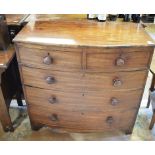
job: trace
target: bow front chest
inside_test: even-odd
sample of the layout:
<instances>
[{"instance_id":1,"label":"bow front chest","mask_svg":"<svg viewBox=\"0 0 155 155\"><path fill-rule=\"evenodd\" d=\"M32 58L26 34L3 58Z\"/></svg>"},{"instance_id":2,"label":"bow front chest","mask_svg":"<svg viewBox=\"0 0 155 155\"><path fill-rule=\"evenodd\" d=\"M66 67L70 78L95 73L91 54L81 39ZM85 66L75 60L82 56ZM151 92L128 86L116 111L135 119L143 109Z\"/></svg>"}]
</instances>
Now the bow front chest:
<instances>
[{"instance_id":1,"label":"bow front chest","mask_svg":"<svg viewBox=\"0 0 155 155\"><path fill-rule=\"evenodd\" d=\"M72 132L92 132L116 130L120 130L126 133L131 133L134 125L141 101L154 48L154 43L139 24L129 23L106 22L102 23L94 21L82 20L57 20L29 22L14 40L16 49L22 82L32 128L36 130L45 125L53 128L57 128Z\"/></svg>"}]
</instances>

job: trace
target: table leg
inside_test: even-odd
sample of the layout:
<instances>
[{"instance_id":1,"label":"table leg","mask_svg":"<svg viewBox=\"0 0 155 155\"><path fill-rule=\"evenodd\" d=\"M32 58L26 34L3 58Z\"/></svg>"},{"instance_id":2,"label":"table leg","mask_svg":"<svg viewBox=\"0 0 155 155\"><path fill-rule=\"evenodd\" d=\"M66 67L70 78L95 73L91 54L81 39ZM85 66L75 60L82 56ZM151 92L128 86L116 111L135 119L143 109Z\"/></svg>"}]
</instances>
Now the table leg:
<instances>
[{"instance_id":1,"label":"table leg","mask_svg":"<svg viewBox=\"0 0 155 155\"><path fill-rule=\"evenodd\" d=\"M151 130L153 128L155 121L155 112L153 112L153 114L150 124L149 129Z\"/></svg>"},{"instance_id":2,"label":"table leg","mask_svg":"<svg viewBox=\"0 0 155 155\"><path fill-rule=\"evenodd\" d=\"M155 74L153 73L152 72L153 75L150 89L151 92L154 91L155 87L154 89L155 83ZM149 96L146 108L149 108L150 104L150 94Z\"/></svg>"},{"instance_id":3,"label":"table leg","mask_svg":"<svg viewBox=\"0 0 155 155\"><path fill-rule=\"evenodd\" d=\"M2 126L5 132L6 131L13 131L14 130L11 120L8 109L7 108L3 95L2 89L1 86L1 76L2 72L0 72L0 119Z\"/></svg>"},{"instance_id":4,"label":"table leg","mask_svg":"<svg viewBox=\"0 0 155 155\"><path fill-rule=\"evenodd\" d=\"M21 83L19 70L17 61L16 57L14 57L12 65L12 76L14 77L14 81L16 81L17 89L15 97L17 101L18 106L23 106L22 97L22 87Z\"/></svg>"}]
</instances>

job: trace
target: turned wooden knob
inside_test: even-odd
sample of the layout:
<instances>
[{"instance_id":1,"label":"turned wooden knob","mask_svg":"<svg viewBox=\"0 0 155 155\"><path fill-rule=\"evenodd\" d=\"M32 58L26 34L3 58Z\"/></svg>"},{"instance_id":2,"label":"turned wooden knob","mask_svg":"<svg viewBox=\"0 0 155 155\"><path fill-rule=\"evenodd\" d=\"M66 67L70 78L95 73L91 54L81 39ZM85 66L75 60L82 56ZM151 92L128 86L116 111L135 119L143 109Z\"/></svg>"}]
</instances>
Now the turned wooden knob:
<instances>
[{"instance_id":1,"label":"turned wooden knob","mask_svg":"<svg viewBox=\"0 0 155 155\"><path fill-rule=\"evenodd\" d=\"M55 78L51 76L49 76L46 78L46 82L49 84L53 84L55 82Z\"/></svg>"},{"instance_id":2,"label":"turned wooden knob","mask_svg":"<svg viewBox=\"0 0 155 155\"><path fill-rule=\"evenodd\" d=\"M111 98L111 105L115 106L115 105L119 104L119 100L115 98Z\"/></svg>"},{"instance_id":3,"label":"turned wooden knob","mask_svg":"<svg viewBox=\"0 0 155 155\"><path fill-rule=\"evenodd\" d=\"M58 117L57 114L53 114L49 116L49 119L52 121L58 121Z\"/></svg>"},{"instance_id":4,"label":"turned wooden knob","mask_svg":"<svg viewBox=\"0 0 155 155\"><path fill-rule=\"evenodd\" d=\"M54 104L56 103L56 97L52 96L48 99L49 103Z\"/></svg>"},{"instance_id":5,"label":"turned wooden knob","mask_svg":"<svg viewBox=\"0 0 155 155\"><path fill-rule=\"evenodd\" d=\"M53 63L53 60L51 56L50 55L46 56L43 60L43 63L47 65L49 65Z\"/></svg>"},{"instance_id":6,"label":"turned wooden knob","mask_svg":"<svg viewBox=\"0 0 155 155\"><path fill-rule=\"evenodd\" d=\"M125 60L122 58L118 58L116 61L116 65L119 66L123 66L125 64Z\"/></svg>"},{"instance_id":7,"label":"turned wooden knob","mask_svg":"<svg viewBox=\"0 0 155 155\"><path fill-rule=\"evenodd\" d=\"M113 122L114 121L112 116L108 116L106 120L106 121L108 124L112 124Z\"/></svg>"},{"instance_id":8,"label":"turned wooden knob","mask_svg":"<svg viewBox=\"0 0 155 155\"><path fill-rule=\"evenodd\" d=\"M116 87L121 86L122 85L122 81L119 79L114 79L113 81L113 85Z\"/></svg>"}]
</instances>

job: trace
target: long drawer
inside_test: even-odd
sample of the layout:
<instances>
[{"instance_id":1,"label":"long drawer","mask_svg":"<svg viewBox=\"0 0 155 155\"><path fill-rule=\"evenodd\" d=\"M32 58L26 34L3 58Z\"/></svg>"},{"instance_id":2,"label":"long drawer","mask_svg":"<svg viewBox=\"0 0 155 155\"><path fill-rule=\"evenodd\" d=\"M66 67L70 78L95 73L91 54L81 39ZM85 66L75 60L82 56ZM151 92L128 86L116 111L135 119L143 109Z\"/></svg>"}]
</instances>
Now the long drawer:
<instances>
[{"instance_id":1,"label":"long drawer","mask_svg":"<svg viewBox=\"0 0 155 155\"><path fill-rule=\"evenodd\" d=\"M117 129L125 131L131 129L133 126L136 114L137 114L137 109L128 110L124 111L125 110L116 111L112 111L107 113L97 112L99 113L86 111L85 113L78 112L74 112L70 111L71 112L63 111L56 111L52 109L46 109L48 108L43 109L36 106L30 106L29 109L30 116L33 121L44 124L45 125L56 128L62 128L66 130L66 131L77 132L83 132L102 131L117 130Z\"/></svg>"},{"instance_id":2,"label":"long drawer","mask_svg":"<svg viewBox=\"0 0 155 155\"><path fill-rule=\"evenodd\" d=\"M72 72L67 72L53 71L38 69L26 67L22 66L21 68L23 77L23 83L27 85L48 89L59 90L69 90L77 92L89 91L93 91L112 90L138 89L144 87L147 74L147 70L142 71L128 72L124 72L104 73L92 73Z\"/></svg>"},{"instance_id":3,"label":"long drawer","mask_svg":"<svg viewBox=\"0 0 155 155\"><path fill-rule=\"evenodd\" d=\"M123 109L125 110L139 107L143 91L142 89L138 90L130 91L122 91L122 94L118 91L112 91L92 92L75 93L71 92L56 91L37 88L26 86L25 85L25 90L27 98L27 103L28 101L29 106L34 106L43 108L52 109L56 111L61 111L65 110L69 112L75 112L79 111L84 113L84 112L88 111L99 112L104 112Z\"/></svg>"}]
</instances>

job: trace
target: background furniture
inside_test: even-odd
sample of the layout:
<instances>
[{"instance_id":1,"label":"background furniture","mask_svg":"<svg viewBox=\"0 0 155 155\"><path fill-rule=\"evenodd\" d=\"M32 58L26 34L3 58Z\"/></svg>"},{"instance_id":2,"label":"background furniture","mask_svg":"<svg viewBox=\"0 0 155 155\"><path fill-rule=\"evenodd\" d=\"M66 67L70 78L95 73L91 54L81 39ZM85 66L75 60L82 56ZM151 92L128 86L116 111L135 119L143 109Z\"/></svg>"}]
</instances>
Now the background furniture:
<instances>
[{"instance_id":1,"label":"background furniture","mask_svg":"<svg viewBox=\"0 0 155 155\"><path fill-rule=\"evenodd\" d=\"M149 93L147 105L146 107L149 108L151 102L152 106L153 114L150 124L149 129L152 129L154 125L155 119L155 100L152 98L155 98L153 94L155 93L153 93L155 89L155 53L154 53L150 68L150 72L152 75L151 84L149 90L150 92ZM154 41L155 39L155 24L151 24L147 23L148 24L142 23L147 33L151 36ZM152 93L152 97L151 95Z\"/></svg>"},{"instance_id":2,"label":"background furniture","mask_svg":"<svg viewBox=\"0 0 155 155\"><path fill-rule=\"evenodd\" d=\"M150 68L150 72L152 75L152 79L149 91L152 92L155 90L155 54L154 54L151 64ZM145 24L145 29L147 33L151 36L154 41L155 41L155 24ZM150 104L150 94L148 98L147 108L149 108Z\"/></svg>"},{"instance_id":3,"label":"background furniture","mask_svg":"<svg viewBox=\"0 0 155 155\"><path fill-rule=\"evenodd\" d=\"M147 108L149 108L151 102L153 113L149 128L151 130L153 128L155 121L155 93L152 92L155 92L155 57L153 57L153 60L152 60L150 72L152 73L152 79L150 89L149 88L150 91L148 99ZM152 93L152 97L151 95Z\"/></svg>"},{"instance_id":4,"label":"background furniture","mask_svg":"<svg viewBox=\"0 0 155 155\"><path fill-rule=\"evenodd\" d=\"M26 18L30 15L28 14L6 14L5 17L6 15L6 19L8 27L10 39L12 41L13 39L17 34L23 27L23 26L27 24L26 20L25 22Z\"/></svg>"},{"instance_id":5,"label":"background furniture","mask_svg":"<svg viewBox=\"0 0 155 155\"><path fill-rule=\"evenodd\" d=\"M154 54L151 65L150 70L150 72L152 75L151 83L149 91L152 92L155 90L155 54ZM148 99L147 108L149 108L151 99L150 100L150 96L149 94Z\"/></svg>"},{"instance_id":6,"label":"background furniture","mask_svg":"<svg viewBox=\"0 0 155 155\"><path fill-rule=\"evenodd\" d=\"M26 18L30 15L28 14L7 14L5 15L6 19L6 20L8 27L9 34L11 42L13 43L12 41L14 38L18 33L27 23L25 20L26 20ZM21 98L23 98L23 92L22 88L21 81L19 73L18 65L16 57L16 56L15 54L14 61L14 67L16 70L16 80L18 85L17 89L18 89L16 96L17 101L19 106L21 106L24 104L21 102Z\"/></svg>"},{"instance_id":7,"label":"background furniture","mask_svg":"<svg viewBox=\"0 0 155 155\"><path fill-rule=\"evenodd\" d=\"M66 19L47 21L35 21L29 22L19 34L14 38L17 56L26 100L28 106L28 110L32 128L36 130L45 125L50 127L62 129L73 132L87 132L113 130L121 130L126 133L131 133L133 128L141 100L154 48L153 41L144 31L140 24L113 22L100 23L95 21Z\"/></svg>"},{"instance_id":8,"label":"background furniture","mask_svg":"<svg viewBox=\"0 0 155 155\"><path fill-rule=\"evenodd\" d=\"M152 94L152 99L150 95L149 96L147 107L148 108L150 104L151 101L152 106L153 114L150 124L149 129L152 129L154 125L155 121L155 94L154 92L154 97ZM153 93L155 90L155 56L153 60L152 59L151 69L150 70L152 74L152 80L150 89L150 93Z\"/></svg>"},{"instance_id":9,"label":"background furniture","mask_svg":"<svg viewBox=\"0 0 155 155\"><path fill-rule=\"evenodd\" d=\"M9 35L8 30L8 29L5 16L2 14L0 14L0 50L6 50L8 47L10 43Z\"/></svg>"},{"instance_id":10,"label":"background furniture","mask_svg":"<svg viewBox=\"0 0 155 155\"><path fill-rule=\"evenodd\" d=\"M87 19L87 14L32 14L28 15L25 19L24 22L27 23L30 21L37 21L35 20L42 21L49 21L55 19L76 19L74 20L79 19Z\"/></svg>"},{"instance_id":11,"label":"background furniture","mask_svg":"<svg viewBox=\"0 0 155 155\"><path fill-rule=\"evenodd\" d=\"M12 99L16 99L19 106L21 106L23 105L22 100L22 95L23 97L21 82L18 67L17 61L15 53L15 49L14 49L13 45L7 45L10 46L5 49L6 50L1 50L0 53L0 120L2 124L4 131L12 131L14 130L9 113L9 109L10 105ZM7 32L9 40L12 41L12 40L15 36L22 28L25 25L24 20L27 16L28 15L21 15L11 14L13 15L7 14L5 17L6 21L4 26L8 26L8 28L6 27L8 32ZM1 33L3 32L2 30Z\"/></svg>"},{"instance_id":12,"label":"background furniture","mask_svg":"<svg viewBox=\"0 0 155 155\"><path fill-rule=\"evenodd\" d=\"M8 49L5 51L0 51L0 120L2 124L4 131L12 131L14 130L9 113L9 109L10 103L13 98L16 98L17 100L19 105L21 105L22 101L21 97L19 94L22 92L19 92L18 86L19 84L18 69L15 64L17 63L15 57L15 52L14 47L10 45Z\"/></svg>"},{"instance_id":13,"label":"background furniture","mask_svg":"<svg viewBox=\"0 0 155 155\"><path fill-rule=\"evenodd\" d=\"M152 105L153 114L150 124L149 129L151 130L153 128L155 121L155 91L151 91L150 94L150 101Z\"/></svg>"}]
</instances>

